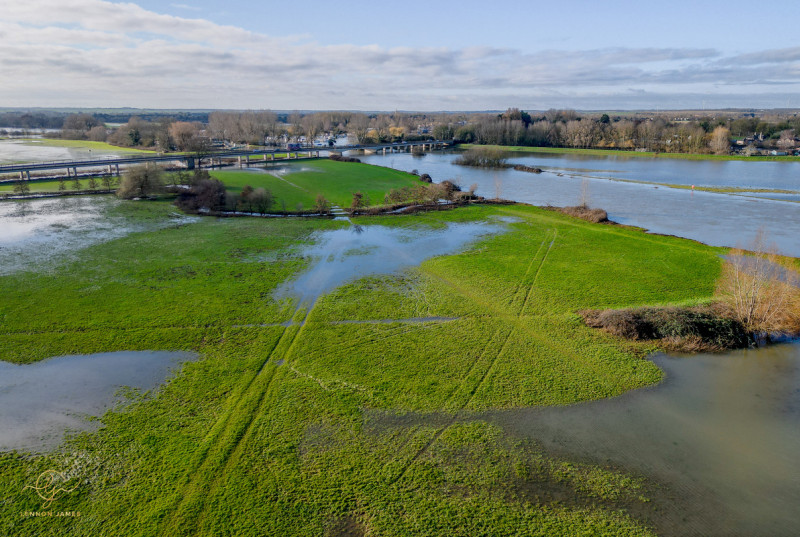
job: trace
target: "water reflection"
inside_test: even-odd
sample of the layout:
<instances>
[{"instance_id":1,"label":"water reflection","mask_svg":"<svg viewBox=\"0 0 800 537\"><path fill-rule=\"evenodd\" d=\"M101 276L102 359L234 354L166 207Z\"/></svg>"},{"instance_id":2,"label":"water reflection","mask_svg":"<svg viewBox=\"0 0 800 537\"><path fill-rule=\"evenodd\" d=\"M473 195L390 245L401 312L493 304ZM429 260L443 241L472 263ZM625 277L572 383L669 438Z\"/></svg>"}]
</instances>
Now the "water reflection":
<instances>
[{"instance_id":1,"label":"water reflection","mask_svg":"<svg viewBox=\"0 0 800 537\"><path fill-rule=\"evenodd\" d=\"M295 280L286 282L276 291L279 297L292 296L298 298L300 302L313 303L317 297L345 283L370 274L389 274L414 266L431 257L455 253L478 238L503 231L504 224L474 223L451 223L442 228L436 229L424 227L390 227L374 225L364 226L355 225L336 230L319 233L313 246L308 247L301 255L313 258L311 266Z\"/></svg>"},{"instance_id":2,"label":"water reflection","mask_svg":"<svg viewBox=\"0 0 800 537\"><path fill-rule=\"evenodd\" d=\"M122 202L111 196L83 196L4 202L0 204L0 276L22 270L38 270L51 261L70 255L79 249L96 243L120 237L133 232L162 227L169 223L177 224L195 221L197 218L175 214L172 218L157 220L137 221L120 216L113 216L109 213Z\"/></svg>"},{"instance_id":3,"label":"water reflection","mask_svg":"<svg viewBox=\"0 0 800 537\"><path fill-rule=\"evenodd\" d=\"M607 210L611 219L621 223L642 227L652 232L680 236L719 246L745 245L752 242L761 226L783 254L800 257L800 203L670 188L653 185L614 181L610 177L619 177L620 166L630 166L624 173L624 179L651 181L663 167L678 169L674 174L683 176L682 182L693 184L741 184L755 182L754 186L766 186L765 182L729 180L730 175L708 176L719 162L673 161L666 159L628 159L626 164L617 159L609 163L601 158L581 160L582 169L594 168L591 173L566 173L553 169L538 175L510 169L490 170L452 165L455 153L430 153L422 157L398 153L384 156L376 155L358 156L364 162L430 174L437 183L450 178L465 188L474 183L478 185L477 194L493 198L499 186L503 197L536 205L576 205L581 201L585 182L588 186L589 204ZM783 188L800 188L800 162L732 162L722 164L742 165L752 179L772 165L786 173L773 183ZM600 178L600 166L615 170ZM524 161L529 165L542 163L534 157Z\"/></svg>"},{"instance_id":4,"label":"water reflection","mask_svg":"<svg viewBox=\"0 0 800 537\"><path fill-rule=\"evenodd\" d=\"M115 402L115 395L121 387L125 386L144 391L153 389L165 380L171 371L184 362L194 359L196 355L187 352L141 351L64 356L24 365L17 365L0 361L0 450L44 450L58 445L63 438L66 429L83 430L93 427L84 417L101 415Z\"/></svg>"}]
</instances>

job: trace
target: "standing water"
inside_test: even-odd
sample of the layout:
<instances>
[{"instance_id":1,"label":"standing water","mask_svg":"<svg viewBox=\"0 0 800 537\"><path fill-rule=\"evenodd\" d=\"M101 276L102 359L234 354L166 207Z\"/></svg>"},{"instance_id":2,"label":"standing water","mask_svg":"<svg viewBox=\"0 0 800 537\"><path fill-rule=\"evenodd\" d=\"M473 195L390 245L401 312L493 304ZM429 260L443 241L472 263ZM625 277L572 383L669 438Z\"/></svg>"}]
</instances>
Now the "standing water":
<instances>
[{"instance_id":1,"label":"standing water","mask_svg":"<svg viewBox=\"0 0 800 537\"><path fill-rule=\"evenodd\" d=\"M195 354L184 352L141 352L119 352L58 357L31 364L17 365L0 361L0 438L0 450L41 450L55 447L61 442L66 429L77 430L89 429L93 426L85 417L102 415L115 401L117 392L124 386L143 391L151 390L164 381L172 370L184 362L195 358Z\"/></svg>"},{"instance_id":2,"label":"standing water","mask_svg":"<svg viewBox=\"0 0 800 537\"><path fill-rule=\"evenodd\" d=\"M800 342L723 354L688 357L656 356L655 361L665 372L665 380L655 387L638 390L612 399L560 407L535 408L489 413L488 419L521 436L529 437L553 452L603 465L609 464L652 477L666 486L674 498L654 516L660 535L679 535L771 537L800 535Z\"/></svg>"}]
</instances>

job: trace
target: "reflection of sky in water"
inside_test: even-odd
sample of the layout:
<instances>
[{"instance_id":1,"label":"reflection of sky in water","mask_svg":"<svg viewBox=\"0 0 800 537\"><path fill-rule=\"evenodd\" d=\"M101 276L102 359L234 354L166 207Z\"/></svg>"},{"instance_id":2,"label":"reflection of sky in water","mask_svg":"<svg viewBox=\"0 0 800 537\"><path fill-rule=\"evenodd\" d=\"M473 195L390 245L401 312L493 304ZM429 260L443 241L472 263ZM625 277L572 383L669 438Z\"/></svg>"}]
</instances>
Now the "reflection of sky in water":
<instances>
[{"instance_id":1,"label":"reflection of sky in water","mask_svg":"<svg viewBox=\"0 0 800 537\"><path fill-rule=\"evenodd\" d=\"M131 221L123 217L108 216L108 211L122 202L111 196L80 196L32 200L0 202L0 275L7 274L20 270L36 270L46 263L92 244L117 238L132 232L165 226L170 220L142 222ZM196 218L177 215L172 219L175 223L191 221Z\"/></svg>"},{"instance_id":2,"label":"reflection of sky in water","mask_svg":"<svg viewBox=\"0 0 800 537\"><path fill-rule=\"evenodd\" d=\"M679 498L678 504L667 508L688 510L671 514L683 520L677 535L742 535L753 536L800 535L800 363L800 342L724 354L677 358L662 356L655 361L665 372L665 380L660 386L635 391L613 399L561 407L524 409L490 413L490 419L557 452L605 464L609 463L643 473L666 483Z\"/></svg>"},{"instance_id":3,"label":"reflection of sky in water","mask_svg":"<svg viewBox=\"0 0 800 537\"><path fill-rule=\"evenodd\" d=\"M299 298L301 302L312 302L319 296L345 283L370 274L386 274L398 272L406 268L416 266L428 258L457 252L480 237L504 230L504 225L480 223L452 223L441 229L418 227L355 226L319 233L315 244L304 250L301 254L313 259L309 268L294 280L284 283L277 291L278 296L290 295Z\"/></svg>"},{"instance_id":4,"label":"reflection of sky in water","mask_svg":"<svg viewBox=\"0 0 800 537\"><path fill-rule=\"evenodd\" d=\"M127 155L131 153L123 150L105 149L91 149L80 147L57 147L49 146L35 140L7 139L9 140L0 140L0 163L25 162L40 162L94 158Z\"/></svg>"},{"instance_id":5,"label":"reflection of sky in water","mask_svg":"<svg viewBox=\"0 0 800 537\"><path fill-rule=\"evenodd\" d=\"M656 233L676 235L718 246L743 246L752 241L761 226L783 254L800 257L800 204L796 203L663 187L652 185L565 176L559 177L552 173L532 174L511 169L494 170L452 165L452 160L458 156L451 153L433 153L420 157L400 153L384 156L372 155L358 156L363 162L430 174L436 183L447 179L456 180L464 189L476 183L478 196L495 197L498 185L501 197L535 205L567 206L580 204L584 180L588 187L589 205L607 210L611 219L620 223L642 227ZM746 186L800 189L800 162L722 162L727 166L717 166L720 162L672 161L668 159L599 159L581 159L580 167L587 168L594 163L618 170L623 166L630 166L624 177L631 180L674 182L657 176L658 170L667 168L683 170L684 180L694 184L713 184L730 182L731 187L747 181L737 181L717 170L740 169L755 181L760 173L767 174L769 169L785 171L785 176L776 172L773 183L764 182ZM550 162L535 155L522 161L529 165L546 164ZM571 167L579 167L571 161Z\"/></svg>"},{"instance_id":6,"label":"reflection of sky in water","mask_svg":"<svg viewBox=\"0 0 800 537\"><path fill-rule=\"evenodd\" d=\"M31 364L17 365L0 361L0 450L17 449L41 449L55 446L59 443L66 428L85 429L92 425L83 418L87 416L99 416L114 403L116 391L125 386L144 391L151 390L163 382L171 371L185 361L193 359L195 355L185 352L154 352L150 351L132 352L120 352L58 357Z\"/></svg>"}]
</instances>

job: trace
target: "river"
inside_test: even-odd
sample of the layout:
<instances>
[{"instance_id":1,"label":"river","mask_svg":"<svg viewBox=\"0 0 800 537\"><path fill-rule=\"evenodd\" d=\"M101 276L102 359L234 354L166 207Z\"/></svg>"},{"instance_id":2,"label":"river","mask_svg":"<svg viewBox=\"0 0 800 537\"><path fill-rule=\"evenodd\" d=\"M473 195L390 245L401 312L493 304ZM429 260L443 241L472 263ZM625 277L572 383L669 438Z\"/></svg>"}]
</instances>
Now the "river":
<instances>
[{"instance_id":1,"label":"river","mask_svg":"<svg viewBox=\"0 0 800 537\"><path fill-rule=\"evenodd\" d=\"M788 197L780 194L728 194L671 188L655 184L662 182L685 185L788 189L800 191L800 162L692 161L647 158L587 157L572 155L515 154L508 162L541 167L545 172L536 174L509 169L494 170L453 165L457 152L433 152L420 157L407 153L380 155L357 155L363 162L408 171L414 170L431 175L434 181L454 180L465 189L476 183L478 194L490 198L497 196L534 205L578 205L587 192L589 205L605 209L613 221L644 228L654 233L680 236L713 245L731 247L748 245L762 227L781 253L800 258L800 204L786 199L776 200L763 197Z\"/></svg>"}]
</instances>

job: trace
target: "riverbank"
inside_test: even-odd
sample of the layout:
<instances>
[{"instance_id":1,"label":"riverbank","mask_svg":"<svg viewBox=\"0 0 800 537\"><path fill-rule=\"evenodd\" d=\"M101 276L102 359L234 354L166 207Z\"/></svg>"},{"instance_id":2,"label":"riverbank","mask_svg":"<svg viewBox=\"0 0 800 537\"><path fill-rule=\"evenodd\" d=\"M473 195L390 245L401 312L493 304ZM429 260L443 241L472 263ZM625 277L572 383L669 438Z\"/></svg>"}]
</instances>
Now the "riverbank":
<instances>
[{"instance_id":1,"label":"riverbank","mask_svg":"<svg viewBox=\"0 0 800 537\"><path fill-rule=\"evenodd\" d=\"M733 161L785 161L800 162L800 157L794 156L755 156L749 157L738 155L722 155L675 153L603 149L564 148L546 147L511 146L487 146L475 144L460 144L454 147L458 149L467 149L477 147L488 147L512 153L516 152L523 153L570 154L592 156L638 158L654 158L688 160Z\"/></svg>"}]
</instances>

